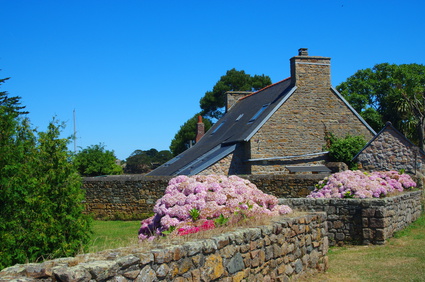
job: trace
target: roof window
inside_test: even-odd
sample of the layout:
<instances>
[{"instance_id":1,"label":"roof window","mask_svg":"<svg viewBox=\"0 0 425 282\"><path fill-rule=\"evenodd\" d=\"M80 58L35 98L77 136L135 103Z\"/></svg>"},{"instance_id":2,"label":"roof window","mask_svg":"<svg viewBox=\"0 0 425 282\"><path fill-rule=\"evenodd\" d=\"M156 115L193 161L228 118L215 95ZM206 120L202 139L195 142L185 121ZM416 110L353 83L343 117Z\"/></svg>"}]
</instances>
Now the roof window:
<instances>
[{"instance_id":1,"label":"roof window","mask_svg":"<svg viewBox=\"0 0 425 282\"><path fill-rule=\"evenodd\" d=\"M167 167L177 161L183 156L180 155L178 156L177 156L174 158L163 164L164 167Z\"/></svg>"},{"instance_id":2,"label":"roof window","mask_svg":"<svg viewBox=\"0 0 425 282\"><path fill-rule=\"evenodd\" d=\"M243 113L241 114L237 117L235 121L239 121L244 115Z\"/></svg>"},{"instance_id":3,"label":"roof window","mask_svg":"<svg viewBox=\"0 0 425 282\"><path fill-rule=\"evenodd\" d=\"M257 112L249 121L248 123L251 123L255 121L264 111L270 104L270 103L263 105Z\"/></svg>"},{"instance_id":4,"label":"roof window","mask_svg":"<svg viewBox=\"0 0 425 282\"><path fill-rule=\"evenodd\" d=\"M216 133L217 132L219 128L221 128L226 121L225 119L224 121L219 124L214 130L211 134L211 135Z\"/></svg>"}]
</instances>

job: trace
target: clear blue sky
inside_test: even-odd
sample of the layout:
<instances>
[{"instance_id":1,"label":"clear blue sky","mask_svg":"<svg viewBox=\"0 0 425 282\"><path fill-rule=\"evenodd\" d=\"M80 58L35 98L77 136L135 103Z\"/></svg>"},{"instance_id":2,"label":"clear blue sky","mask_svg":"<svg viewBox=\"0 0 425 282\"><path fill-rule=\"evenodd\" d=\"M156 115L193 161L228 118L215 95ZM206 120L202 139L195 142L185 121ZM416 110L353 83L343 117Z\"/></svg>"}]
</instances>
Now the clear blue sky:
<instances>
[{"instance_id":1,"label":"clear blue sky","mask_svg":"<svg viewBox=\"0 0 425 282\"><path fill-rule=\"evenodd\" d=\"M414 63L425 64L425 4L423 0L387 1L328 1L324 0L288 1L247 0L181 1L122 1L0 0L0 78L11 77L0 89L14 96L21 96L34 126L43 131L54 116L68 125L63 134L67 136L73 134L73 112L75 108L77 120L77 146L82 147L102 143L120 159L126 159L135 149L146 150L153 148L160 150L169 149L170 142L182 124L199 111L199 99L230 69L244 70L249 74L264 74L270 76L274 83L289 76L289 60L302 47L308 48L310 55L332 57L332 82L335 87L360 69L371 67L378 63Z\"/></svg>"}]
</instances>

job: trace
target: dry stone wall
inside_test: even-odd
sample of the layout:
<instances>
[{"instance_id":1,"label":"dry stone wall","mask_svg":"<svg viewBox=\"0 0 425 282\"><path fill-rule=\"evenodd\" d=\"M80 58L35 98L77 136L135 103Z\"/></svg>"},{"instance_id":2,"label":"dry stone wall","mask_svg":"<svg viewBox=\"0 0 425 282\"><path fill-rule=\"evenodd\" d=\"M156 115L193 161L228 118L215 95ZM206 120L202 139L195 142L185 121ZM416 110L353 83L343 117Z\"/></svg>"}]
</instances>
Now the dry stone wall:
<instances>
[{"instance_id":1,"label":"dry stone wall","mask_svg":"<svg viewBox=\"0 0 425 282\"><path fill-rule=\"evenodd\" d=\"M391 125L391 123L387 123L386 127L382 130L376 138L372 140L364 150L360 152L356 159L360 167L364 170L371 171L390 170L394 170L398 171L403 170L411 174L420 174L425 175L425 153L413 144Z\"/></svg>"},{"instance_id":2,"label":"dry stone wall","mask_svg":"<svg viewBox=\"0 0 425 282\"><path fill-rule=\"evenodd\" d=\"M327 213L327 226L330 245L341 245L345 243L368 244L384 244L386 239L392 237L395 232L403 229L420 216L422 207L421 205L422 191L415 191L413 192L406 192L399 195L386 198L376 199L318 199L308 198L280 199L280 204L284 204L288 205L295 210L304 211L323 211Z\"/></svg>"},{"instance_id":3,"label":"dry stone wall","mask_svg":"<svg viewBox=\"0 0 425 282\"><path fill-rule=\"evenodd\" d=\"M223 234L207 239L190 241L180 244L158 245L155 249L151 250L136 248L125 248L98 253L81 255L74 258L67 258L48 261L38 264L15 265L0 272L0 281L243 281L288 281L304 275L326 270L328 266L328 241L326 227L326 213L311 213L294 217L282 217L277 219L270 225L241 229Z\"/></svg>"},{"instance_id":4,"label":"dry stone wall","mask_svg":"<svg viewBox=\"0 0 425 282\"><path fill-rule=\"evenodd\" d=\"M126 216L140 215L152 212L156 201L163 196L169 180L173 177L166 176L162 177L134 175L123 175L119 176L89 177L83 179L83 188L86 193L86 197L85 204L87 213L91 213L98 217L103 217L112 218L117 215Z\"/></svg>"},{"instance_id":5,"label":"dry stone wall","mask_svg":"<svg viewBox=\"0 0 425 282\"><path fill-rule=\"evenodd\" d=\"M90 177L84 178L83 184L83 188L86 192L86 200L85 204L87 213L91 213L100 218L110 218L119 217L136 218L147 213L151 213L157 200L163 196L169 180L173 177L166 176L162 177L156 176L123 176ZM304 197L310 193L314 188L315 184L328 174L318 174L316 175L242 175L241 177L249 180L265 193L273 195L279 198L284 197Z\"/></svg>"}]
</instances>

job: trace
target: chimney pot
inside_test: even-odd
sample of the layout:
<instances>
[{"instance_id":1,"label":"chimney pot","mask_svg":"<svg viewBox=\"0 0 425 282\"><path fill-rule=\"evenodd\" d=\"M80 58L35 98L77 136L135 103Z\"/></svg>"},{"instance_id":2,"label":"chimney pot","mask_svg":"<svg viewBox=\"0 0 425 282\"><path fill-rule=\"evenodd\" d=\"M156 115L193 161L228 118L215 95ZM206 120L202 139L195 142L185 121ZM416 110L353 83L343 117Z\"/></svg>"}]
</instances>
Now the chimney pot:
<instances>
[{"instance_id":1,"label":"chimney pot","mask_svg":"<svg viewBox=\"0 0 425 282\"><path fill-rule=\"evenodd\" d=\"M298 55L301 56L308 56L308 48L300 48L298 51Z\"/></svg>"}]
</instances>

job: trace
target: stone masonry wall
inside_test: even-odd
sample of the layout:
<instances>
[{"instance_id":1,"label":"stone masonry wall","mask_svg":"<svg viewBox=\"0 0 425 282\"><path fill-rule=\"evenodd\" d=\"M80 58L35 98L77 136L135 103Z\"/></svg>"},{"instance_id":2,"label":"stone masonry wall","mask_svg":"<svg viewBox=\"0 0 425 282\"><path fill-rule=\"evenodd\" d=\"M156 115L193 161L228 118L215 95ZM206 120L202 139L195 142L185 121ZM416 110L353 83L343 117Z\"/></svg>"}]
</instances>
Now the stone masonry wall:
<instances>
[{"instance_id":1,"label":"stone masonry wall","mask_svg":"<svg viewBox=\"0 0 425 282\"><path fill-rule=\"evenodd\" d=\"M205 175L215 174L218 175L229 175L229 169L231 165L234 155L235 154L231 153L217 162L212 165L201 172L198 174Z\"/></svg>"},{"instance_id":2,"label":"stone masonry wall","mask_svg":"<svg viewBox=\"0 0 425 282\"><path fill-rule=\"evenodd\" d=\"M169 180L173 177L167 176L162 177L144 176L122 176L90 177L84 178L83 184L83 188L86 192L86 212L91 213L98 217L112 218L117 215L132 217L152 212L156 201L163 196ZM241 177L249 180L264 192L279 197L304 197L310 193L314 188L315 184L324 178L327 174L318 174L316 175L289 175L285 176L281 175L241 175Z\"/></svg>"},{"instance_id":3,"label":"stone masonry wall","mask_svg":"<svg viewBox=\"0 0 425 282\"><path fill-rule=\"evenodd\" d=\"M424 175L425 173L425 157L423 153L390 125L387 125L385 129L366 148L358 155L357 160L361 165L362 169L370 171L389 170L394 170L399 171L403 169L407 172L412 174L416 174L419 172Z\"/></svg>"},{"instance_id":4,"label":"stone masonry wall","mask_svg":"<svg viewBox=\"0 0 425 282\"><path fill-rule=\"evenodd\" d=\"M401 230L419 217L421 213L421 208L422 191L416 191L412 192L406 192L396 196L379 199L318 199L308 198L280 199L280 204L284 204L288 205L295 210L304 211L323 211L327 213L327 226L330 245L340 245L345 243L366 244L384 244L385 240L393 236L394 232Z\"/></svg>"},{"instance_id":5,"label":"stone masonry wall","mask_svg":"<svg viewBox=\"0 0 425 282\"><path fill-rule=\"evenodd\" d=\"M85 204L87 213L91 213L98 217L105 217L112 218L118 214L126 216L140 215L153 212L153 207L158 199L163 196L169 180L173 177L169 176L157 177L153 176L129 175L122 175L118 176L92 177L87 177L83 179L83 188L86 192L86 197Z\"/></svg>"},{"instance_id":6,"label":"stone masonry wall","mask_svg":"<svg viewBox=\"0 0 425 282\"><path fill-rule=\"evenodd\" d=\"M328 264L328 241L326 230L326 213L311 213L295 217L282 217L277 219L270 225L241 229L215 236L209 239L195 240L184 243L157 245L155 249L149 250L138 248L124 248L106 251L95 254L86 254L71 258L58 259L37 264L16 265L5 269L0 272L0 281L230 281L287 281L298 278L303 275L327 270Z\"/></svg>"}]
</instances>

